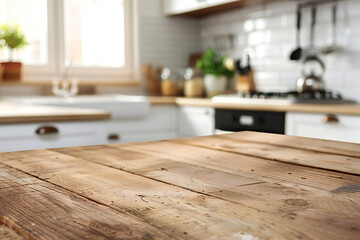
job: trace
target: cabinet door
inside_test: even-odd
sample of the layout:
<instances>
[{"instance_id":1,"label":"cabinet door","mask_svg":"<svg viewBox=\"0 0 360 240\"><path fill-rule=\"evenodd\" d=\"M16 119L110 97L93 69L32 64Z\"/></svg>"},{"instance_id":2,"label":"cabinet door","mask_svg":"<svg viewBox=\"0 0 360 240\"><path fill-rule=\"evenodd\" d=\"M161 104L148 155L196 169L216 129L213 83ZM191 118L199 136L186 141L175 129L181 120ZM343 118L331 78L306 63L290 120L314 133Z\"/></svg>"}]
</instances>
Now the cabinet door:
<instances>
[{"instance_id":1,"label":"cabinet door","mask_svg":"<svg viewBox=\"0 0 360 240\"><path fill-rule=\"evenodd\" d=\"M64 122L58 123L54 122L25 124L4 124L0 125L0 152L18 151L27 150L53 148L79 146L103 144L106 143L104 121L95 121L93 122Z\"/></svg>"},{"instance_id":2,"label":"cabinet door","mask_svg":"<svg viewBox=\"0 0 360 240\"><path fill-rule=\"evenodd\" d=\"M177 128L178 124L177 117L177 107L173 105L164 105L160 106L151 106L150 112L147 117L133 120L117 120L111 121L106 124L106 132L109 144L116 143L143 142L146 141L154 141L159 140L172 139L177 137Z\"/></svg>"},{"instance_id":3,"label":"cabinet door","mask_svg":"<svg viewBox=\"0 0 360 240\"><path fill-rule=\"evenodd\" d=\"M286 134L289 135L325 139L330 140L350 142L360 143L360 116L338 115L318 114L296 113L287 113L286 118Z\"/></svg>"},{"instance_id":4,"label":"cabinet door","mask_svg":"<svg viewBox=\"0 0 360 240\"><path fill-rule=\"evenodd\" d=\"M199 107L179 107L179 137L193 137L200 136L213 135L215 130L214 110L213 108Z\"/></svg>"},{"instance_id":5,"label":"cabinet door","mask_svg":"<svg viewBox=\"0 0 360 240\"><path fill-rule=\"evenodd\" d=\"M207 0L164 0L164 6L165 14L170 15L174 14L178 14L182 13L189 12L203 8L205 8L207 5Z\"/></svg>"}]
</instances>

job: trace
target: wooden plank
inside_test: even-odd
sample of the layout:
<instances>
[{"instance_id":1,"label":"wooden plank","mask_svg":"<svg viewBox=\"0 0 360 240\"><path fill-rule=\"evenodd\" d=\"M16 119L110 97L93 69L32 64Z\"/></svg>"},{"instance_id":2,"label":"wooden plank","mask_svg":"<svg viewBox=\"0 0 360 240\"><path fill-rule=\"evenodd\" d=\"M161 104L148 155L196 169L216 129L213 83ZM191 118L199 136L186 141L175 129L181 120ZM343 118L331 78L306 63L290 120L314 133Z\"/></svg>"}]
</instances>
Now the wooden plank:
<instances>
[{"instance_id":1,"label":"wooden plank","mask_svg":"<svg viewBox=\"0 0 360 240\"><path fill-rule=\"evenodd\" d=\"M3 240L24 240L24 238L17 234L15 231L4 225L1 225L0 223L0 239Z\"/></svg>"},{"instance_id":2,"label":"wooden plank","mask_svg":"<svg viewBox=\"0 0 360 240\"><path fill-rule=\"evenodd\" d=\"M164 182L195 191L202 192L206 194L254 208L260 211L279 215L283 218L290 220L297 218L298 223L305 222L309 224L305 228L310 231L309 225L318 228L324 219L332 218L338 227L347 228L349 223L343 224L350 215L353 220L360 221L360 213L358 209L360 202L360 194L354 192L352 196L339 190L343 187L333 188L339 192L320 191L316 188L311 188L303 186L299 187L299 184L289 184L285 181L276 181L268 179L245 176L235 168L232 174L203 167L205 162L196 166L189 163L196 162L199 156L190 157L187 164L183 163L184 152L196 152L196 148L164 142L156 142L132 145L131 157L127 158L125 152L130 150L125 150L123 145L114 145L105 148L97 146L56 150L75 156L82 156L88 160L122 169L126 169L131 172ZM360 186L360 177L349 176L357 181L342 182L339 186ZM310 169L310 171L318 172L319 176L326 175L326 171ZM173 153L174 149L178 149L178 156L170 154L165 153ZM157 154L148 149L155 149L164 154ZM337 177L346 176L345 174L336 173ZM332 184L336 179L328 177ZM352 222L350 225L358 227L356 223ZM136 158L135 148L138 153L138 158ZM138 148L143 145L149 148ZM280 223L284 219L276 219ZM299 230L306 230L299 226ZM308 181L318 180L313 178ZM299 178L294 180L299 183ZM153 159L148 155L154 155ZM207 155L214 155L207 153L203 158ZM359 230L356 234L360 234ZM282 163L278 164L287 165Z\"/></svg>"},{"instance_id":3,"label":"wooden plank","mask_svg":"<svg viewBox=\"0 0 360 240\"><path fill-rule=\"evenodd\" d=\"M301 221L305 229L312 226L313 231L309 232L299 230L297 219L291 223L283 216L264 212L206 194L175 186L162 181L157 181L149 178L107 167L80 159L50 151L41 150L37 151L1 154L4 163L13 167L32 174L82 195L93 200L121 211L125 211L142 219L163 230L171 233L175 236L181 236L192 239L306 239L315 238L319 239L324 236L329 236L328 240L345 236L349 239L356 239L354 233L348 230L356 223L350 218L342 219L338 222L339 217L323 229L321 221L305 223ZM311 216L322 219L330 215L314 212ZM330 236L328 227L333 227L337 226L338 231ZM298 209L298 201L290 200L288 205Z\"/></svg>"},{"instance_id":4,"label":"wooden plank","mask_svg":"<svg viewBox=\"0 0 360 240\"><path fill-rule=\"evenodd\" d=\"M355 143L350 143L317 139L301 137L290 136L284 135L263 133L257 132L244 131L233 134L225 134L221 136L231 138L237 141L242 141L259 143L269 145L281 146L285 147L301 149L319 152L328 153L339 155L357 157L355 158L360 158L360 145Z\"/></svg>"},{"instance_id":5,"label":"wooden plank","mask_svg":"<svg viewBox=\"0 0 360 240\"><path fill-rule=\"evenodd\" d=\"M0 167L0 224L6 224L0 227L0 239L14 240L21 239L121 239L180 239L173 236L165 234L160 230L152 226L126 214L115 211L105 206L98 204L78 195L51 184L39 180L29 175L7 167L1 164ZM26 182L22 181L26 178Z\"/></svg>"},{"instance_id":6,"label":"wooden plank","mask_svg":"<svg viewBox=\"0 0 360 240\"><path fill-rule=\"evenodd\" d=\"M148 156L154 152L142 148L138 149L139 159L134 158L134 151L132 151L131 157L127 159L122 145L113 145L107 148L94 146L82 148L61 149L57 150L75 156L81 155L88 160L128 170L134 173L182 187L241 204L261 211L279 215L283 218L291 220L303 221L315 227L325 219L331 218L336 223L343 223L349 216L360 221L359 205L360 201L360 194L355 192L352 199L346 192L342 198L344 192L318 191L320 189L290 184L285 181L276 181L262 178L257 180L257 176L250 177L242 174L235 168L232 174L199 166L206 164L193 165L183 163L184 155L187 157L193 155L183 154L187 152L195 153L195 147L181 146L172 147L167 142L155 143L145 143L140 145L150 145L148 149L156 149L160 151L173 153L173 150L178 149L177 161L169 160L169 158L164 159L164 154L154 155L154 159ZM346 186L360 186L360 177L349 176L358 181L341 182ZM309 169L314 172L318 171L320 177L327 174L320 170ZM199 156L195 156L187 162L196 162ZM328 180L332 183L335 179L329 176ZM341 224L344 229L348 227L349 222L345 225ZM307 225L306 229L309 233L311 228ZM338 177L347 175L336 173ZM309 181L316 181L316 178L310 178ZM299 231L306 230L299 227ZM297 183L300 179L294 179ZM171 154L170 158L176 156ZM134 145L139 148L139 144ZM277 164L287 165L282 163ZM206 155L213 155L208 153Z\"/></svg>"},{"instance_id":7,"label":"wooden plank","mask_svg":"<svg viewBox=\"0 0 360 240\"><path fill-rule=\"evenodd\" d=\"M351 175L300 166L253 157L240 155L235 153L214 150L178 143L174 141L161 141L157 142L135 143L129 144L77 147L52 150L86 160L132 172L140 167L145 169L150 165L169 161L173 161L185 163L193 165L188 167L198 166L222 172L236 174L261 181L274 181L278 183L284 183L296 185L301 185L315 189L316 191L323 190L329 192L346 185L355 183L359 183L359 177Z\"/></svg>"},{"instance_id":8,"label":"wooden plank","mask_svg":"<svg viewBox=\"0 0 360 240\"><path fill-rule=\"evenodd\" d=\"M360 189L359 176L296 165L280 161L274 161L206 147L197 147L181 143L176 140L148 143L87 147L0 154L1 161L10 166L56 184L116 210L127 212L171 234L188 239L354 239L358 239L360 228L359 195ZM301 150L310 153L312 151Z\"/></svg>"},{"instance_id":9,"label":"wooden plank","mask_svg":"<svg viewBox=\"0 0 360 240\"><path fill-rule=\"evenodd\" d=\"M55 150L57 151L79 157L80 155L88 160L120 169L127 169L127 171L195 191L213 195L230 201L234 201L253 207L254 201L249 205L248 199L257 199L260 204L261 211L270 212L281 209L284 205L280 199L284 200L298 196L311 198L315 195L315 200L320 198L324 200L329 197L329 191L332 198L333 192L345 186L351 186L360 185L360 177L350 176L350 179L343 179L343 177L347 178L347 174L335 173L337 180L332 172L328 173L322 170L308 169L305 167L299 167L298 172L302 172L307 170L311 173L305 173L301 175L309 177L309 180L303 177L299 178L295 173L290 175L285 171L284 176L290 176L291 181L286 181L281 178L273 178L259 175L257 171L261 172L261 168L253 164L247 173L245 169L238 171L239 166L247 165L247 162L253 160L248 158L244 161L239 155L231 154L233 162L238 163L237 167L231 166L227 168L220 165L211 165L211 162L218 162L221 156L215 156L210 152L212 159L208 159L209 152L189 146L183 146L172 143L163 142L159 143L146 143L144 148L138 145L132 148L132 157L137 150L139 158L128 159L124 154L124 147L120 145L113 145L104 149L97 146ZM360 203L360 194L356 192L352 193L342 192L342 195L336 195L336 197L346 196L346 202L350 197L355 202ZM182 157L184 152L200 152L204 155L199 154L186 158ZM275 166L277 169L290 170L284 168L287 164L279 163ZM317 184L319 178L328 186L324 189L321 185ZM271 207L261 204L268 200L273 201ZM265 193L272 193L270 197L260 194L259 189ZM337 214L341 215L346 212L345 207ZM349 208L349 214L351 214L356 204ZM144 153L153 155L153 157L148 157L144 158ZM246 188L254 189L254 192L246 192ZM274 175L279 175L277 170ZM252 159L259 161L264 161L259 159ZM275 192L279 189L279 195ZM171 154L166 153L169 149ZM153 151L153 149L158 149L158 151ZM276 196L276 200L271 198Z\"/></svg>"},{"instance_id":10,"label":"wooden plank","mask_svg":"<svg viewBox=\"0 0 360 240\"><path fill-rule=\"evenodd\" d=\"M359 165L360 158L354 157L337 155L312 151L286 147L270 145L239 140L234 138L225 137L221 135L217 135L215 136L211 136L194 138L176 139L175 142L212 149L236 153L249 156L259 157L271 160L278 161L312 167L360 175L360 163Z\"/></svg>"}]
</instances>

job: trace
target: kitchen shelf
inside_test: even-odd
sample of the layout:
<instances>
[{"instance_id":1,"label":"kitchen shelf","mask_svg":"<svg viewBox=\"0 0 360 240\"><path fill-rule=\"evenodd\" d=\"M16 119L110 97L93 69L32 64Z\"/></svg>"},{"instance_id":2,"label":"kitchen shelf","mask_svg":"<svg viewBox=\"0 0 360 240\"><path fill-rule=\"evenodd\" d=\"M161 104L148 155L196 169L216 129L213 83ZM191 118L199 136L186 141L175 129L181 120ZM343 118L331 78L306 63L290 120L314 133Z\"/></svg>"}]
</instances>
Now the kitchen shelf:
<instances>
[{"instance_id":1,"label":"kitchen shelf","mask_svg":"<svg viewBox=\"0 0 360 240\"><path fill-rule=\"evenodd\" d=\"M238 1L226 3L221 4L212 6L205 7L201 7L201 8L189 11L178 13L166 13L167 16L172 17L180 16L201 17L206 16L215 13L231 10L235 8L241 8L257 4L273 2L285 1L283 0L238 0Z\"/></svg>"}]
</instances>

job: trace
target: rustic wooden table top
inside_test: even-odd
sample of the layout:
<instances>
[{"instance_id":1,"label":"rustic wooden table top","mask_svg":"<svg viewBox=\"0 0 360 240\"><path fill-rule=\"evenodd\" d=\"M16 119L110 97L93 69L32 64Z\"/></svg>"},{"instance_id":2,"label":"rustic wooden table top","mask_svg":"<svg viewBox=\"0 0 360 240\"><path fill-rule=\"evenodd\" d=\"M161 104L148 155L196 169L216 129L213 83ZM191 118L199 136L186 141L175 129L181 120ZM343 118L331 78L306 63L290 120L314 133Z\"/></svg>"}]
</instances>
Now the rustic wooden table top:
<instances>
[{"instance_id":1,"label":"rustic wooden table top","mask_svg":"<svg viewBox=\"0 0 360 240\"><path fill-rule=\"evenodd\" d=\"M280 239L360 239L360 145L345 143L249 132L243 132L225 135L142 143L95 146L7 153L0 153L0 240L11 239L167 239L238 239L243 240Z\"/></svg>"}]
</instances>

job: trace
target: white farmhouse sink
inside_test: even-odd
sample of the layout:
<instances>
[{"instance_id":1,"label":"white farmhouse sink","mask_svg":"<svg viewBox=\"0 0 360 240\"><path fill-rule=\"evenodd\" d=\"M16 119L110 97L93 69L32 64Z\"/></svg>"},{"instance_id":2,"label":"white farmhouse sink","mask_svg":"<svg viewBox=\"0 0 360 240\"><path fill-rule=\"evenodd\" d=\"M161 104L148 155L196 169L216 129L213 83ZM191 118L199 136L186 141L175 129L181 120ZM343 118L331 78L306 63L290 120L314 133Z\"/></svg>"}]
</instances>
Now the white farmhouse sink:
<instances>
[{"instance_id":1,"label":"white farmhouse sink","mask_svg":"<svg viewBox=\"0 0 360 240\"><path fill-rule=\"evenodd\" d=\"M4 97L3 99L14 102L26 104L32 104L45 105L56 106L69 107L91 109L96 109L105 110L111 112L112 119L121 119L140 118L144 117L149 114L150 108L150 102L148 98L143 96L117 95L85 95L83 96L78 96L66 98L51 96L17 97Z\"/></svg>"}]
</instances>

